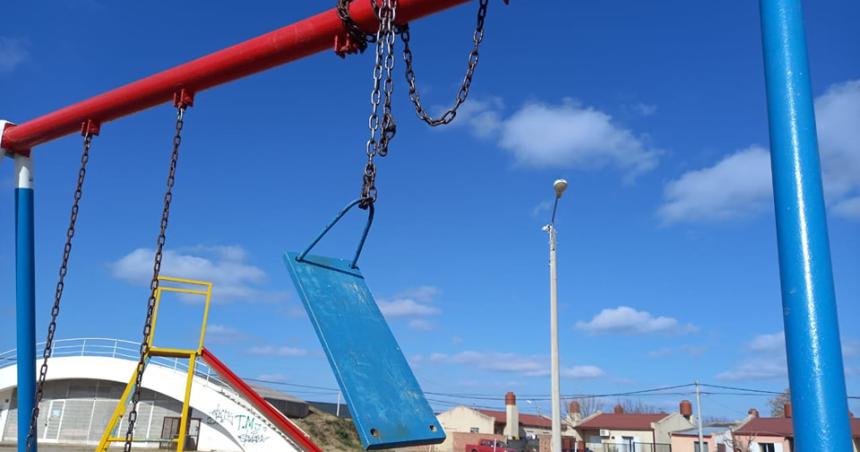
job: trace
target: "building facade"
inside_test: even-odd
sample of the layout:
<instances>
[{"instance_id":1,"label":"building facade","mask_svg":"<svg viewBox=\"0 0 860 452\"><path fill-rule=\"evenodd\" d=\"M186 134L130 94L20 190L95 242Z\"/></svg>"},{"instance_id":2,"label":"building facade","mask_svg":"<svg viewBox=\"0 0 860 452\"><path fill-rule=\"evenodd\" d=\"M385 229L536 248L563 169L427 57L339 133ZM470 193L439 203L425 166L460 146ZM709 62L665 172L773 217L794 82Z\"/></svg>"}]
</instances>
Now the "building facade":
<instances>
[{"instance_id":1,"label":"building facade","mask_svg":"<svg viewBox=\"0 0 860 452\"><path fill-rule=\"evenodd\" d=\"M114 340L96 339L58 341L57 354L51 360L37 426L39 443L97 446L136 364L137 344ZM241 452L300 451L296 441L278 428L249 402L200 363L195 376L191 394L188 450L202 450L224 452ZM142 397L138 407L138 420L135 426L135 438L145 441L135 446L156 448L166 445L178 434L188 368L183 360L153 358L147 368L142 385ZM0 354L0 394L0 441L7 443L16 442L18 418L16 382L17 371L13 351ZM122 419L115 432L122 436L127 428Z\"/></svg>"}]
</instances>

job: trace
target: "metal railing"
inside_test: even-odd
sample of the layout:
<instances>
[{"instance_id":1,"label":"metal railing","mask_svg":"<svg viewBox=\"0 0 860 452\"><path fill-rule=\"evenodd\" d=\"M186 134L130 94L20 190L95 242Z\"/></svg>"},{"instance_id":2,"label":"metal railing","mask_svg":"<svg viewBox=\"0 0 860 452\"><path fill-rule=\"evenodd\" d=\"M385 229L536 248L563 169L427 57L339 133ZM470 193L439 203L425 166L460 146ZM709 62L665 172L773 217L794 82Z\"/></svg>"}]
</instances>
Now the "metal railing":
<instances>
[{"instance_id":1,"label":"metal railing","mask_svg":"<svg viewBox=\"0 0 860 452\"><path fill-rule=\"evenodd\" d=\"M118 339L93 337L91 338L78 338L55 340L54 342L52 358L80 356L93 357L104 357L135 361L139 360L139 342ZM152 357L148 364L173 369L187 374L188 364L187 359L179 358ZM197 360L195 371L195 376L222 387L230 387L227 383L220 379L214 371L201 360ZM0 353L0 369L17 364L17 349L12 349ZM41 351L44 347L44 342L37 343L37 359L41 359Z\"/></svg>"},{"instance_id":2,"label":"metal railing","mask_svg":"<svg viewBox=\"0 0 860 452\"><path fill-rule=\"evenodd\" d=\"M671 444L651 443L643 443L635 442L633 443L620 444L602 443L585 443L585 451L596 452L671 452Z\"/></svg>"}]
</instances>

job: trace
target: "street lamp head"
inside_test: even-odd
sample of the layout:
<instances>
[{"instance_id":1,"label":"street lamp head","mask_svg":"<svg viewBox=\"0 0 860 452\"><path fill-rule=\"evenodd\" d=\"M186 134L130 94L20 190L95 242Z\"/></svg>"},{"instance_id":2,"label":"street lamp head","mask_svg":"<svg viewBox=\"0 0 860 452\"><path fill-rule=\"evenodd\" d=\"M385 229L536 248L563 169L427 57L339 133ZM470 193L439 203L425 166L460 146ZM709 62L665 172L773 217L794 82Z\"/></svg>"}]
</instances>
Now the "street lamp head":
<instances>
[{"instance_id":1,"label":"street lamp head","mask_svg":"<svg viewBox=\"0 0 860 452\"><path fill-rule=\"evenodd\" d=\"M554 182L553 186L556 194L556 198L560 198L568 186L568 182L564 179L559 179Z\"/></svg>"}]
</instances>

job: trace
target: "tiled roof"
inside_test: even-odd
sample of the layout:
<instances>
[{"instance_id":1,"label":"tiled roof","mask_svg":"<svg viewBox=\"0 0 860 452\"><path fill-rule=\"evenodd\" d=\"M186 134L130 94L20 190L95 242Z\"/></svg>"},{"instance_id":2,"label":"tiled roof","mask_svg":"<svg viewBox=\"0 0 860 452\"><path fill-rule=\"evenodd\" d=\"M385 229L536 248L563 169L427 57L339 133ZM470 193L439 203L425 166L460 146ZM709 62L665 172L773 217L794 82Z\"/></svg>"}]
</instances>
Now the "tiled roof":
<instances>
[{"instance_id":1,"label":"tiled roof","mask_svg":"<svg viewBox=\"0 0 860 452\"><path fill-rule=\"evenodd\" d=\"M519 413L519 422L522 426L529 427L537 427L551 429L552 425L551 419L545 417ZM483 414L495 418L495 423L506 424L507 420L507 416L505 412L499 411L481 409L477 411Z\"/></svg>"},{"instance_id":2,"label":"tiled roof","mask_svg":"<svg viewBox=\"0 0 860 452\"><path fill-rule=\"evenodd\" d=\"M666 413L642 414L626 414L602 413L576 426L577 429L608 429L631 430L652 430L651 424L659 421L670 415Z\"/></svg>"},{"instance_id":3,"label":"tiled roof","mask_svg":"<svg viewBox=\"0 0 860 452\"><path fill-rule=\"evenodd\" d=\"M765 418L753 418L736 430L734 433L744 435L774 435L786 437L792 437L793 433L792 418Z\"/></svg>"},{"instance_id":4,"label":"tiled roof","mask_svg":"<svg viewBox=\"0 0 860 452\"><path fill-rule=\"evenodd\" d=\"M753 418L734 432L737 434L746 435L753 435L757 434L766 435L774 435L786 437L793 437L792 418ZM852 436L856 438L860 438L860 419L852 419L850 421Z\"/></svg>"}]
</instances>

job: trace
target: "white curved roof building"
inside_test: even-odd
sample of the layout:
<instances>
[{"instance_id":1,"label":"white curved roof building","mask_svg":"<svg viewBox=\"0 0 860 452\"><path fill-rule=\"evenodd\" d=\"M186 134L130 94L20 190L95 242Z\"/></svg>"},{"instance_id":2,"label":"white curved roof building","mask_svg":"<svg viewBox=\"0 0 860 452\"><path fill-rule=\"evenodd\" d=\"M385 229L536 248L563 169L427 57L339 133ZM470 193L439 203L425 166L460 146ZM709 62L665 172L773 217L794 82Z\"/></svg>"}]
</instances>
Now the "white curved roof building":
<instances>
[{"instance_id":1,"label":"white curved roof building","mask_svg":"<svg viewBox=\"0 0 860 452\"><path fill-rule=\"evenodd\" d=\"M54 356L49 363L49 372L40 414L38 438L40 442L96 446L136 365L138 343L113 339L88 338L55 341ZM287 419L273 420L253 403L220 378L204 363L198 362L191 397L191 420L186 450L229 452L255 452L302 451L302 438L296 438L297 426L293 432L284 432L276 424ZM143 394L139 407L135 438L148 440L138 446L157 448L168 443L178 433L187 372L187 359L152 358L143 379ZM0 442L15 442L17 435L16 371L15 350L0 353ZM122 422L118 429L121 435L126 431Z\"/></svg>"}]
</instances>

